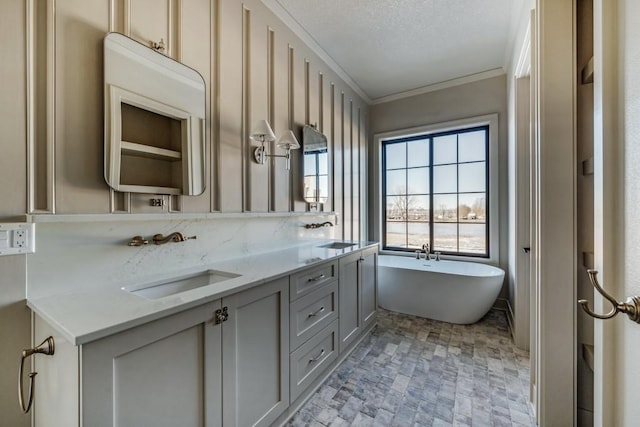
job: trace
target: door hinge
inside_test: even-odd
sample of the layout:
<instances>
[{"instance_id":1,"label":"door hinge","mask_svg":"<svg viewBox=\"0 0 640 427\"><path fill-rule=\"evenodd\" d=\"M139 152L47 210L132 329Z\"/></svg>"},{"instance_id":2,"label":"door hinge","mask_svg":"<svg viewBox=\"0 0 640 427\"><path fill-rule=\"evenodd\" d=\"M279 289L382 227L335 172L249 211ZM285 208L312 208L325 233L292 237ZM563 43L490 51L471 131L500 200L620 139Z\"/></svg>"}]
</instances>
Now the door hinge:
<instances>
[{"instance_id":1,"label":"door hinge","mask_svg":"<svg viewBox=\"0 0 640 427\"><path fill-rule=\"evenodd\" d=\"M226 306L221 309L216 310L215 313L215 324L219 324L228 320L229 315L228 312L228 306L227 308Z\"/></svg>"}]
</instances>

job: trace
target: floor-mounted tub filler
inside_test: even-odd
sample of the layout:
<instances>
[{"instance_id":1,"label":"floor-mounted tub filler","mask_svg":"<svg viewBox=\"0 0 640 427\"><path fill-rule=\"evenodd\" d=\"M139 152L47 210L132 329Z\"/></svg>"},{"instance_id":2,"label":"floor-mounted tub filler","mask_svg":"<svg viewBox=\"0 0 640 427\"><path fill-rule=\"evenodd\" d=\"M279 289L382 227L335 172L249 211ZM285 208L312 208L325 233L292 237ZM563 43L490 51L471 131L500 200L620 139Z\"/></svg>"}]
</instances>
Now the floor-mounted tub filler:
<instances>
[{"instance_id":1,"label":"floor-mounted tub filler","mask_svg":"<svg viewBox=\"0 0 640 427\"><path fill-rule=\"evenodd\" d=\"M379 259L379 278L378 289L379 305L388 310L458 324L471 324L477 322L490 310L501 290L505 273L502 269L485 264L456 261L434 261L401 256L381 255Z\"/></svg>"}]
</instances>

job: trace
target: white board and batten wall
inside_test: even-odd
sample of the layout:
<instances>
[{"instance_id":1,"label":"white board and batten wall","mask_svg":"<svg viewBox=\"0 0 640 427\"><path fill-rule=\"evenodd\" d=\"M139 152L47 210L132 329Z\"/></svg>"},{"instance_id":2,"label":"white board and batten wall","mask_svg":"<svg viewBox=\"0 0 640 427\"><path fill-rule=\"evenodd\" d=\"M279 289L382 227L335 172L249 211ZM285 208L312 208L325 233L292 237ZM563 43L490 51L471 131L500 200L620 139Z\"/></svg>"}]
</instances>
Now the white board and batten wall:
<instances>
[{"instance_id":1,"label":"white board and batten wall","mask_svg":"<svg viewBox=\"0 0 640 427\"><path fill-rule=\"evenodd\" d=\"M247 136L257 120L268 119L278 137L290 128L299 136L303 124L316 124L329 139L331 196L323 211L336 211L340 223L322 236L357 240L364 237L365 219L366 151L368 104L258 0L237 1L231 0L8 0L3 3L0 29L3 39L0 79L11 84L3 85L0 122L4 134L1 176L0 192L0 217L7 221L26 213L42 216L85 214L115 214L119 217L142 213L167 213L166 227L179 227L180 221L171 219L173 213L250 212L305 212L310 208L302 199L302 169L300 151L293 152L291 172L285 169L284 159L271 157L265 166L254 163L251 156L253 147ZM145 44L164 40L168 55L197 70L206 80L206 191L200 196L160 196L113 192L104 181L102 40L109 31L121 32ZM0 257L3 291L0 297L0 326L4 343L0 351L0 412L9 426L28 426L29 418L21 414L15 398L15 369L21 349L31 346L29 311L23 302L27 293L27 256ZM247 216L233 219L234 227L245 221L268 226L261 239L283 226L299 228L302 220L272 220ZM150 197L163 198L164 207L150 207ZM57 235L55 222L46 226L49 236ZM103 236L109 236L113 225L105 225ZM269 152L284 153L270 145ZM210 215L200 222L214 220ZM45 242L53 248L58 242Z\"/></svg>"}]
</instances>

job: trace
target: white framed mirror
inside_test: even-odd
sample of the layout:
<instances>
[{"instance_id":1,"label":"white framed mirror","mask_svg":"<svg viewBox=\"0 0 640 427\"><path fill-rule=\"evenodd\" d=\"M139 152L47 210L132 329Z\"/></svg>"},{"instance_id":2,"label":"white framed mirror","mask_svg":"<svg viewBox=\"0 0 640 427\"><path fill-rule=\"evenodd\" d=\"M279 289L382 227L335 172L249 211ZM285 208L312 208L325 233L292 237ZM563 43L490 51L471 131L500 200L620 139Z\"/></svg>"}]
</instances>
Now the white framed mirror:
<instances>
[{"instance_id":1,"label":"white framed mirror","mask_svg":"<svg viewBox=\"0 0 640 427\"><path fill-rule=\"evenodd\" d=\"M197 71L122 34L109 32L104 40L105 166L105 178L109 186L118 191L161 194L198 195L205 190L205 114L206 94L205 81Z\"/></svg>"}]
</instances>

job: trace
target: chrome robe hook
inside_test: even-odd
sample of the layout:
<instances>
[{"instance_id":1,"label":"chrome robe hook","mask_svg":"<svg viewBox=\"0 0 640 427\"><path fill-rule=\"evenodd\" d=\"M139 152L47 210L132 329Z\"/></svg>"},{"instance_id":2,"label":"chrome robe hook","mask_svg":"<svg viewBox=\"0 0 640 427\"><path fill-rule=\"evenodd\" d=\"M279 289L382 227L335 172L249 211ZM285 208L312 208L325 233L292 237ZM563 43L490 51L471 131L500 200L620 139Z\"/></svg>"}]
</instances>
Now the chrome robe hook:
<instances>
[{"instance_id":1,"label":"chrome robe hook","mask_svg":"<svg viewBox=\"0 0 640 427\"><path fill-rule=\"evenodd\" d=\"M33 388L37 372L33 372L29 373L29 392L27 405L25 407L23 392L23 385L24 361L31 356L38 353L48 355L53 355L55 351L55 340L50 336L39 345L37 347L23 350L21 359L18 382L18 398L21 409L25 414L29 412L33 402L34 392Z\"/></svg>"},{"instance_id":2,"label":"chrome robe hook","mask_svg":"<svg viewBox=\"0 0 640 427\"><path fill-rule=\"evenodd\" d=\"M598 314L591 311L589 307L589 302L583 299L578 301L578 302L586 313L594 318L603 319L609 319L615 317L617 314L622 313L626 314L633 322L640 323L640 296L629 296L625 302L619 302L605 291L599 283L597 279L598 271L590 269L587 271L590 280L595 289L614 306L608 314Z\"/></svg>"}]
</instances>

